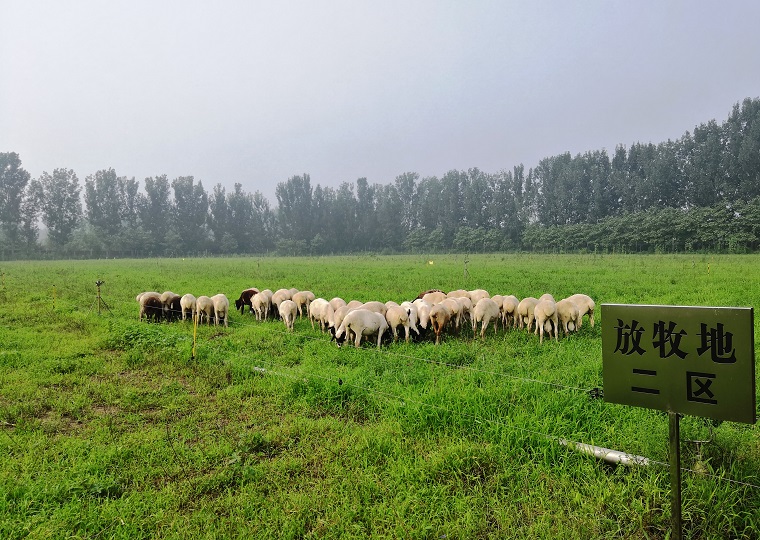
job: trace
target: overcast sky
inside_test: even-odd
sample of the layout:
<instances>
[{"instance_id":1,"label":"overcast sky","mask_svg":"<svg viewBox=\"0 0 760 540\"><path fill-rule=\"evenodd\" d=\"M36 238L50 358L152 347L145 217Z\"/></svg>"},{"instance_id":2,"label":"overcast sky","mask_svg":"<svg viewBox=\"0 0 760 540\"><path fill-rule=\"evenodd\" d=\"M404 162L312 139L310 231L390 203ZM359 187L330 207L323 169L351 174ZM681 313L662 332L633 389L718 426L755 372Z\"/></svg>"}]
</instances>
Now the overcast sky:
<instances>
[{"instance_id":1,"label":"overcast sky","mask_svg":"<svg viewBox=\"0 0 760 540\"><path fill-rule=\"evenodd\" d=\"M476 167L491 174L521 164L533 168L542 157L604 148L611 154L617 144L674 140L704 121L726 119L735 103L760 96L760 4L757 0L717 1L628 0L624 1L286 1L0 0L0 152L17 152L33 178L57 168L73 169L81 181L99 169L114 168L118 175L142 180L150 175L193 176L209 191L219 182L229 190L239 181L247 192L260 191L276 206L275 185L295 175L310 173L312 185L334 186L366 176L370 183L389 183L405 171L440 177L449 170Z\"/></svg>"}]
</instances>

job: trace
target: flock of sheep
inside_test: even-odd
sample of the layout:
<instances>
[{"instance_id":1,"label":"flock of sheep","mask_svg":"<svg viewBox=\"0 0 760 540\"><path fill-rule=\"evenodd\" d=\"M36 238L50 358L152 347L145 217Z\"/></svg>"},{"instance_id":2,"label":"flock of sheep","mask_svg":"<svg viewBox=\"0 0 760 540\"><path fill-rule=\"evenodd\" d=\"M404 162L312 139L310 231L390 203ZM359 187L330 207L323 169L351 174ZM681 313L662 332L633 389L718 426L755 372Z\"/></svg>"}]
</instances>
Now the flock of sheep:
<instances>
[{"instance_id":1,"label":"flock of sheep","mask_svg":"<svg viewBox=\"0 0 760 540\"><path fill-rule=\"evenodd\" d=\"M398 339L399 329L403 328L405 341L409 342L413 333L422 338L431 329L435 335L435 343L439 344L444 331L460 332L462 326L469 323L475 336L480 323L480 337L484 338L487 327L492 323L495 333L500 322L504 328L524 328L540 335L541 344L545 333L558 340L560 328L566 335L581 328L583 317L587 315L593 327L595 303L588 295L578 293L556 302L551 294L545 294L539 298L529 297L520 300L514 296L491 295L483 289L469 291L461 289L446 293L436 289L423 292L415 300L401 303L353 300L349 302L337 297L330 300L315 297L314 292L295 289L263 290L249 288L241 292L234 306L244 315L246 305L258 321L277 316L283 321L287 329L292 331L296 317L308 315L313 329L317 323L323 332L329 332L340 347L348 338L359 348L362 338L376 338L378 348L386 331L391 330L394 343ZM135 297L140 306L139 320L185 320L188 315L199 324L203 322L228 325L230 302L224 294L196 297L191 294L180 295L167 291L161 294L157 292L143 292Z\"/></svg>"},{"instance_id":2,"label":"flock of sheep","mask_svg":"<svg viewBox=\"0 0 760 540\"><path fill-rule=\"evenodd\" d=\"M135 296L140 308L138 321L143 319L156 321L165 320L169 321L180 319L185 320L188 315L201 324L205 318L209 326L213 318L215 326L223 323L226 328L228 326L229 306L229 301L224 294L217 294L211 297L205 296L196 297L191 294L186 294L181 297L177 294L170 291L162 293L149 291L141 293Z\"/></svg>"}]
</instances>

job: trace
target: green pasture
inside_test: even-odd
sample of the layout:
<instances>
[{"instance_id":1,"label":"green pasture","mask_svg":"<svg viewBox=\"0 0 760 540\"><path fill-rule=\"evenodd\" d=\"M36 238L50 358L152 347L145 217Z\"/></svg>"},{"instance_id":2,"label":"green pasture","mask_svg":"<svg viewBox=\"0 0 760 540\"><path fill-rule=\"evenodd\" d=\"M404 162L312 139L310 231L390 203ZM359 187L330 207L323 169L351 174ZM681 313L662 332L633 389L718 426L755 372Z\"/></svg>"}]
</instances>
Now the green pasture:
<instances>
[{"instance_id":1,"label":"green pasture","mask_svg":"<svg viewBox=\"0 0 760 540\"><path fill-rule=\"evenodd\" d=\"M339 348L303 318L290 334L279 321L257 322L250 314L231 313L229 328L198 327L193 357L194 331L192 322L138 323L137 293L150 290L211 295L222 292L233 302L243 288L299 288L325 298L404 301L427 289L476 289L522 297L551 293L558 299L582 291L601 303L760 306L760 257L705 255L495 255L366 256L310 258L228 258L20 262L2 263L0 274L0 538L418 538L422 539L523 538L667 538L670 534L670 487L667 467L668 421L663 412L614 405L591 397L590 390L602 387L601 309L592 328L586 321L578 334L540 345L537 336L516 330L488 332L485 340L473 339L471 330L445 336L440 347L427 342ZM683 418L682 441L685 536L689 538L757 538L760 527L760 432L756 426ZM650 467L611 466L557 444L559 439L589 443L651 458ZM100 314L94 283L103 280Z\"/></svg>"}]
</instances>

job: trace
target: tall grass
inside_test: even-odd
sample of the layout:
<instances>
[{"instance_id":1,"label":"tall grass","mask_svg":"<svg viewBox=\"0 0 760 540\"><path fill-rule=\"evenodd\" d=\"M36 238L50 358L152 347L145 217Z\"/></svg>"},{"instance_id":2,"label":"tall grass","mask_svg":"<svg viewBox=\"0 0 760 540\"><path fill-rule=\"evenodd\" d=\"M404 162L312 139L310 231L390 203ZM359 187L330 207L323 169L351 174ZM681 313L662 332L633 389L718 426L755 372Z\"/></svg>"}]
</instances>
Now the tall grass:
<instances>
[{"instance_id":1,"label":"tall grass","mask_svg":"<svg viewBox=\"0 0 760 540\"><path fill-rule=\"evenodd\" d=\"M194 357L191 323L138 323L136 293L149 290L236 295L247 286L308 289L325 298L405 300L426 289L485 288L492 293L560 297L583 291L601 302L739 306L759 304L757 256L565 256L497 255L469 256L421 256L367 257L115 260L4 264L0 305L0 501L0 538L269 538L663 538L669 535L670 486L666 467L613 468L557 444L558 437L622 450L667 462L667 417L660 412L608 404L590 397L588 390L601 386L601 317L570 338L539 344L536 336L517 331L488 332L483 342L468 331L445 337L442 344L400 342L383 348L338 348L303 319L290 334L281 322L256 322L252 316L232 313L230 328L199 326ZM757 427L687 418L682 421L686 535L690 538L753 538L760 529L760 489L728 480L760 485L760 447ZM110 308L97 315L95 280L103 279L102 295Z\"/></svg>"}]
</instances>

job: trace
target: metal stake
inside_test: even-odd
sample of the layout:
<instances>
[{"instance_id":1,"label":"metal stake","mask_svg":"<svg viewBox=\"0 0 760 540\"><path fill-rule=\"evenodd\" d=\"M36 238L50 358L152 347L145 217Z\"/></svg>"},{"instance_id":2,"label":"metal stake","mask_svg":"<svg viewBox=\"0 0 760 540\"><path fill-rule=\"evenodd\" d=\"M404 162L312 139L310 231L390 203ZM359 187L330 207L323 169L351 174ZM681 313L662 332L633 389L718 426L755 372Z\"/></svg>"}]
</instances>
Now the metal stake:
<instances>
[{"instance_id":1,"label":"metal stake","mask_svg":"<svg viewBox=\"0 0 760 540\"><path fill-rule=\"evenodd\" d=\"M669 410L669 443L670 449L669 456L671 489L672 538L675 540L682 540L682 499L681 484L680 451L680 414Z\"/></svg>"}]
</instances>

